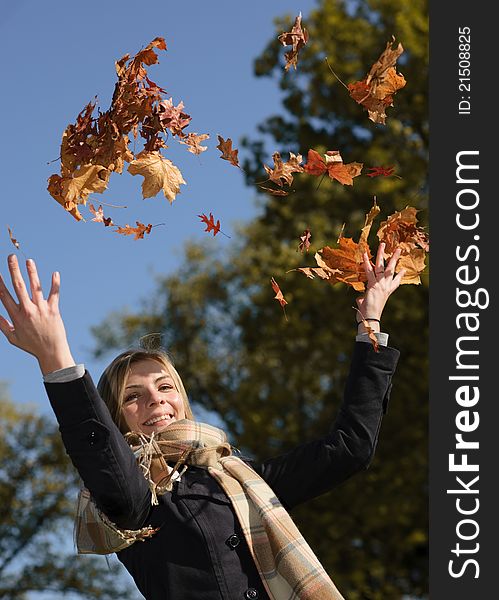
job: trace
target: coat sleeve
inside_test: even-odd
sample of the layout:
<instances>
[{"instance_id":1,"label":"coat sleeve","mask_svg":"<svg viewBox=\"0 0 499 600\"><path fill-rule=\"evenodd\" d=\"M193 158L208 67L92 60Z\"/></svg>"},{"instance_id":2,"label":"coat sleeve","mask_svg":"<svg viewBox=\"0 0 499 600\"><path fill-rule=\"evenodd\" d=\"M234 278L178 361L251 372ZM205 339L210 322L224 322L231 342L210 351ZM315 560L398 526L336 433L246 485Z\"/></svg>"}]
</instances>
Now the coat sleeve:
<instances>
[{"instance_id":1,"label":"coat sleeve","mask_svg":"<svg viewBox=\"0 0 499 600\"><path fill-rule=\"evenodd\" d=\"M66 383L44 383L52 407L59 423L59 427L66 450L97 506L112 522L122 529L138 529L142 527L150 511L150 493L148 485L137 463L134 455L121 433L113 421L107 407L101 398L89 374L85 372L84 376Z\"/></svg>"},{"instance_id":2,"label":"coat sleeve","mask_svg":"<svg viewBox=\"0 0 499 600\"><path fill-rule=\"evenodd\" d=\"M377 354L370 343L356 342L351 364L344 391L344 396L335 421L327 435L322 439L305 443L284 454L265 461L260 465L253 466L272 488L283 505L289 509L300 503L325 493L357 472L368 467L373 457L383 414L385 413L391 389L391 381L400 353L396 349L381 346Z\"/></svg>"}]
</instances>

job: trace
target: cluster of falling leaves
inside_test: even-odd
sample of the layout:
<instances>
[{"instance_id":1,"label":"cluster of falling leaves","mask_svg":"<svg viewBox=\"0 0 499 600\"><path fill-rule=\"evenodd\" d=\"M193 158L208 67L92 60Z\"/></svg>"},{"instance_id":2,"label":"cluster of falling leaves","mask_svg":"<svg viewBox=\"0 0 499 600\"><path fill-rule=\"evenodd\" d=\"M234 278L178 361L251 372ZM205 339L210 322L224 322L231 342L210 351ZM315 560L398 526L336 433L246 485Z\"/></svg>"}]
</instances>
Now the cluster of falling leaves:
<instances>
[{"instance_id":1,"label":"cluster of falling leaves","mask_svg":"<svg viewBox=\"0 0 499 600\"><path fill-rule=\"evenodd\" d=\"M96 102L90 102L78 116L75 123L68 125L62 137L60 160L60 173L49 176L48 190L55 200L78 221L84 219L78 208L85 206L91 193L102 193L107 189L111 173L122 174L126 163L129 174L143 176L142 196L147 199L162 192L171 204L180 192L180 186L186 183L179 168L163 155L168 136L175 138L193 154L198 155L207 150L202 144L210 135L183 131L190 125L191 116L185 112L183 102L175 106L172 98L166 98L166 91L149 78L146 67L158 63L157 50L167 50L163 37L158 37L132 57L128 53L115 63L118 78L109 109L93 117ZM353 185L353 180L361 174L364 164L359 162L345 163L339 150L329 150L322 154L310 148L304 164L301 154L290 153L289 161L283 161L279 152L273 154L273 168L263 164L268 180L258 184L264 191L277 196L290 194L294 173L302 173L329 178L343 185ZM368 214L358 242L340 235L337 248L323 247L315 253L316 267L300 267L296 269L310 278L318 277L332 284L342 282L362 292L366 278L362 264L364 251L372 258L367 238L379 208L376 202ZM345 85L351 97L368 111L369 119L376 123L385 124L387 107L393 106L393 95L406 84L404 77L396 72L396 62L404 48L392 38L364 79ZM417 224L416 209L408 206L402 211L395 213L380 225L376 234L380 242L385 242L385 259L389 259L397 246L403 249L396 270L406 269L402 283L420 283L419 275L425 268L425 253L429 250L427 234ZM297 69L299 51L308 43L308 33L302 26L300 12L291 30L278 36L281 45L292 47L285 54L285 70ZM93 221L116 227L115 232L141 240L154 226L136 221L136 226L115 224L110 217L105 217L102 204L97 209L90 202L89 207ZM218 135L220 157L240 169L238 149L232 147L232 140ZM211 213L197 215L214 236L221 232L220 221ZM375 166L368 169L367 177L396 176L394 166ZM311 231L306 229L300 239L298 251L308 253L311 243ZM271 284L283 309L287 302L276 281L272 277ZM140 135L144 147L136 154L129 147L133 137L135 146ZM19 244L9 227L10 240L19 249Z\"/></svg>"},{"instance_id":2,"label":"cluster of falling leaves","mask_svg":"<svg viewBox=\"0 0 499 600\"><path fill-rule=\"evenodd\" d=\"M368 240L375 218L380 214L380 208L374 199L373 205L365 219L358 241L343 235L343 229L337 241L337 247L326 246L317 250L314 256L317 266L313 267L300 267L289 270L301 272L312 280L316 277L328 281L329 284L344 283L359 292L364 292L367 279L363 264L363 256L365 252L372 263L373 256ZM429 250L429 237L424 228L418 226L417 208L408 206L401 211L396 211L380 224L376 233L378 243L384 243L384 259L389 260L397 248L401 248L401 254L394 272L405 270L401 284L421 284L420 274L424 271L426 255ZM300 241L297 250L302 253L310 251L312 232L308 227L300 237ZM287 303L276 281L272 278L271 283L276 294L275 298L284 307Z\"/></svg>"},{"instance_id":3,"label":"cluster of falling leaves","mask_svg":"<svg viewBox=\"0 0 499 600\"><path fill-rule=\"evenodd\" d=\"M111 173L122 173L126 163L129 174L143 176L142 191L143 198L153 197L162 191L171 204L180 192L180 186L186 183L179 168L160 152L167 147L165 138L170 135L186 146L189 152L198 155L208 149L202 144L210 135L184 131L191 122L191 116L185 112L183 102L175 106L172 98L167 98L165 90L148 77L147 67L158 63L158 51L167 49L164 38L158 37L132 57L128 53L115 63L117 78L110 108L94 118L95 102L91 102L81 111L74 124L69 124L62 137L60 160L61 164L60 173L51 175L48 181L48 191L76 220L84 219L79 209L92 193L102 193L107 189ZM403 51L401 43L393 50L393 40L387 43L385 50L371 68L364 80L347 85L350 95L367 109L374 122L384 122L384 108L393 104L393 94L405 84L405 80L395 72L395 62ZM272 168L264 165L270 181L276 184L278 189L261 185L263 189L275 195L285 195L289 193L283 186L292 184L292 173L303 172L314 175L326 174L345 185L352 185L353 179L361 173L362 163L353 162L345 164L337 150L327 152L322 157L314 150L308 150L308 163L302 166L302 156L291 153L289 161L284 162L277 151L273 156L274 164ZM302 26L300 12L291 30L278 36L280 44L292 47L285 55L285 69L297 68L299 51L308 43L308 33ZM218 136L221 157L240 169L237 149L232 148L232 140ZM146 225L137 221L135 226L117 226L116 232L140 238L151 231L152 225ZM112 219L105 216L101 207L91 209L94 221L101 222L106 226L114 226ZM131 137L136 142L140 135L144 146L136 155L130 148ZM374 167L369 176L394 174L383 167ZM221 228L212 227L209 231L216 235Z\"/></svg>"}]
</instances>

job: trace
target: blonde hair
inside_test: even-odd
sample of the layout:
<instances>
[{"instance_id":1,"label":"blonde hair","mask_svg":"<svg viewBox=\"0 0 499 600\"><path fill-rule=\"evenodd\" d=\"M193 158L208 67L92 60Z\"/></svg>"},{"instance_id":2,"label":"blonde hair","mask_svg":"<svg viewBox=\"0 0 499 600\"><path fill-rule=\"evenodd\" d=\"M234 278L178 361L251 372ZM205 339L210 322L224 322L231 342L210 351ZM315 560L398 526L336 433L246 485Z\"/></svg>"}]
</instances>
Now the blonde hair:
<instances>
[{"instance_id":1,"label":"blonde hair","mask_svg":"<svg viewBox=\"0 0 499 600\"><path fill-rule=\"evenodd\" d=\"M133 363L145 360L154 360L164 367L172 379L177 390L182 398L186 419L193 419L193 415L184 385L169 356L161 349L129 349L119 355L106 367L99 380L97 388L102 398L106 404L115 423L123 434L127 433L129 429L123 417L123 407L125 386L130 372L130 368Z\"/></svg>"}]
</instances>

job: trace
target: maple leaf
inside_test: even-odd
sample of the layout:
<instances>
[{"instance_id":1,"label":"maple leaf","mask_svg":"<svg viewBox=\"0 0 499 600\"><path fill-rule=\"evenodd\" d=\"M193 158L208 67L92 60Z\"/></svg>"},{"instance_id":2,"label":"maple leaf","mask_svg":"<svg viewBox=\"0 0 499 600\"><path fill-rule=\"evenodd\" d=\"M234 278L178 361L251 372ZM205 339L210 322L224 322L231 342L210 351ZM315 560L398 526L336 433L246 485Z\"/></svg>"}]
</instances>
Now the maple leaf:
<instances>
[{"instance_id":1,"label":"maple leaf","mask_svg":"<svg viewBox=\"0 0 499 600\"><path fill-rule=\"evenodd\" d=\"M152 228L152 224L146 225L136 220L136 227L132 227L127 224L123 227L118 226L115 232L121 234L128 236L129 235L134 235L134 240L140 239L144 239L144 234L149 234Z\"/></svg>"},{"instance_id":2,"label":"maple leaf","mask_svg":"<svg viewBox=\"0 0 499 600\"><path fill-rule=\"evenodd\" d=\"M385 111L387 107L393 106L393 94L406 85L405 78L396 72L395 65L398 58L404 51L402 44L399 43L394 50L392 47L396 39L392 37L392 40L388 41L385 49L378 59L372 66L366 78L360 81L352 83L347 86L351 97L358 103L368 110L369 119L376 123L385 124L386 116Z\"/></svg>"},{"instance_id":3,"label":"maple leaf","mask_svg":"<svg viewBox=\"0 0 499 600\"><path fill-rule=\"evenodd\" d=\"M229 161L233 165L240 168L238 156L238 149L232 149L232 142L231 138L227 138L225 141L222 136L218 135L218 140L220 144L215 147L222 152L221 158Z\"/></svg>"},{"instance_id":4,"label":"maple leaf","mask_svg":"<svg viewBox=\"0 0 499 600\"><path fill-rule=\"evenodd\" d=\"M406 271L400 283L405 284L420 284L419 274L425 269L425 260L426 254L429 250L429 237L425 230L417 225L417 214L418 210L413 207L408 206L401 211L397 211L380 224L377 234L379 241L385 243L384 258L389 258L398 246L402 251L401 256L397 264L396 273L405 267Z\"/></svg>"},{"instance_id":5,"label":"maple leaf","mask_svg":"<svg viewBox=\"0 0 499 600\"><path fill-rule=\"evenodd\" d=\"M352 287L357 291L365 291L366 276L363 264L363 254L367 251L368 258L373 258L367 240L374 220L380 211L375 199L373 205L365 217L365 222L360 234L358 242L346 237L341 233L337 241L339 247L333 248L326 246L320 249L314 256L318 267L301 267L296 269L312 279L316 276L329 281L331 285L342 282Z\"/></svg>"},{"instance_id":6,"label":"maple leaf","mask_svg":"<svg viewBox=\"0 0 499 600\"><path fill-rule=\"evenodd\" d=\"M286 310L285 312L285 307L288 303L285 299L281 290L273 276L271 279L271 283L273 290L276 294L277 295L273 298L279 302L283 310L285 318L287 319Z\"/></svg>"},{"instance_id":7,"label":"maple leaf","mask_svg":"<svg viewBox=\"0 0 499 600\"><path fill-rule=\"evenodd\" d=\"M293 181L293 177L292 173L297 172L303 172L304 170L303 166L301 166L302 158L300 154L296 155L290 152L290 158L288 162L283 162L279 152L275 152L272 156L274 163L274 168L272 169L265 165L264 168L269 176L269 180L275 183L281 187L283 186L283 180L287 185L291 185Z\"/></svg>"},{"instance_id":8,"label":"maple leaf","mask_svg":"<svg viewBox=\"0 0 499 600\"><path fill-rule=\"evenodd\" d=\"M151 152L143 151L129 164L128 171L133 175L141 175L145 178L142 184L142 192L143 198L147 198L155 196L162 190L166 198L172 203L176 196L180 191L180 185L186 183L184 180L180 171L171 161L165 158L158 152Z\"/></svg>"},{"instance_id":9,"label":"maple leaf","mask_svg":"<svg viewBox=\"0 0 499 600\"><path fill-rule=\"evenodd\" d=\"M295 21L291 31L282 33L278 37L279 42L284 46L292 46L291 50L285 53L286 62L285 67L286 72L292 65L296 70L298 59L298 52L305 46L308 41L308 33L306 29L302 29L301 20L302 18L301 11L295 20Z\"/></svg>"},{"instance_id":10,"label":"maple leaf","mask_svg":"<svg viewBox=\"0 0 499 600\"><path fill-rule=\"evenodd\" d=\"M158 104L159 118L163 126L169 129L173 135L177 135L181 137L186 135L183 131L184 128L189 125L191 118L187 113L183 112L184 105L182 101L175 107L172 98L168 100L163 101Z\"/></svg>"},{"instance_id":11,"label":"maple leaf","mask_svg":"<svg viewBox=\"0 0 499 600\"><path fill-rule=\"evenodd\" d=\"M202 222L204 222L207 226L204 232L213 232L214 238L220 231L220 223L219 219L215 225L213 214L211 212L209 218L204 214L198 215Z\"/></svg>"},{"instance_id":12,"label":"maple leaf","mask_svg":"<svg viewBox=\"0 0 499 600\"><path fill-rule=\"evenodd\" d=\"M188 146L188 151L194 154L198 155L207 150L208 146L202 146L201 142L209 138L209 134L202 134L198 135L197 133L189 133L183 140L179 140L179 142Z\"/></svg>"},{"instance_id":13,"label":"maple leaf","mask_svg":"<svg viewBox=\"0 0 499 600\"><path fill-rule=\"evenodd\" d=\"M98 222L102 222L106 227L115 225L110 217L106 218L104 214L102 205L96 210L93 204L89 203L89 209L92 214L94 214L92 221Z\"/></svg>"},{"instance_id":14,"label":"maple leaf","mask_svg":"<svg viewBox=\"0 0 499 600\"><path fill-rule=\"evenodd\" d=\"M323 156L314 150L309 149L307 158L307 162L304 166L304 171L309 174L318 176L327 172L330 178L339 182L344 185L353 185L353 178L359 176L362 170L363 163L354 162L346 164L344 163L339 151L328 151Z\"/></svg>"},{"instance_id":15,"label":"maple leaf","mask_svg":"<svg viewBox=\"0 0 499 600\"><path fill-rule=\"evenodd\" d=\"M8 231L10 239L12 243L16 248L16 249L20 250L20 245L18 241L14 238L13 233L9 226L7 226Z\"/></svg>"},{"instance_id":16,"label":"maple leaf","mask_svg":"<svg viewBox=\"0 0 499 600\"><path fill-rule=\"evenodd\" d=\"M393 166L384 167L380 166L376 166L374 167L370 167L368 170L372 172L365 174L369 177L385 176L383 177L394 175L395 170Z\"/></svg>"},{"instance_id":17,"label":"maple leaf","mask_svg":"<svg viewBox=\"0 0 499 600\"><path fill-rule=\"evenodd\" d=\"M311 236L311 232L309 228L306 228L302 235L300 237L300 242L297 251L303 253L304 251L308 252L311 244L310 242Z\"/></svg>"}]
</instances>

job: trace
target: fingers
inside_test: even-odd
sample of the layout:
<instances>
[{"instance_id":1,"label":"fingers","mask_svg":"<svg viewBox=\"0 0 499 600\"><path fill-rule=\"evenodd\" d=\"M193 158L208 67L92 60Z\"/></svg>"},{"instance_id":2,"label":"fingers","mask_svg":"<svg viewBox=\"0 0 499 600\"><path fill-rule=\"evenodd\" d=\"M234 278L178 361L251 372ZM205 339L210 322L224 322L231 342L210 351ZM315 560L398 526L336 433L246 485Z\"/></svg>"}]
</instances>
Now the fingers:
<instances>
[{"instance_id":1,"label":"fingers","mask_svg":"<svg viewBox=\"0 0 499 600\"><path fill-rule=\"evenodd\" d=\"M39 279L35 262L31 259L28 259L26 264L30 283L31 293L33 302L38 305L44 300L42 288Z\"/></svg>"},{"instance_id":2,"label":"fingers","mask_svg":"<svg viewBox=\"0 0 499 600\"><path fill-rule=\"evenodd\" d=\"M11 334L15 332L14 326L6 319L4 317L0 315L0 330L5 336L8 340Z\"/></svg>"},{"instance_id":3,"label":"fingers","mask_svg":"<svg viewBox=\"0 0 499 600\"><path fill-rule=\"evenodd\" d=\"M60 275L57 271L52 274L52 278L51 289L47 301L48 305L53 309L57 309L58 308L60 292Z\"/></svg>"},{"instance_id":4,"label":"fingers","mask_svg":"<svg viewBox=\"0 0 499 600\"><path fill-rule=\"evenodd\" d=\"M16 255L10 255L8 258L8 264L12 282L14 290L19 300L20 304L26 307L31 303L19 266Z\"/></svg>"},{"instance_id":5,"label":"fingers","mask_svg":"<svg viewBox=\"0 0 499 600\"><path fill-rule=\"evenodd\" d=\"M384 244L383 242L379 244L377 252L374 270L376 275L382 274L385 270L384 265L384 256L385 242Z\"/></svg>"},{"instance_id":6,"label":"fingers","mask_svg":"<svg viewBox=\"0 0 499 600\"><path fill-rule=\"evenodd\" d=\"M3 279L0 274L0 299L11 319L12 319L14 314L18 307L17 304L7 288Z\"/></svg>"},{"instance_id":7,"label":"fingers","mask_svg":"<svg viewBox=\"0 0 499 600\"><path fill-rule=\"evenodd\" d=\"M397 248L393 253L389 261L385 270L386 275L392 275L394 274L396 265L401 254L401 248Z\"/></svg>"},{"instance_id":8,"label":"fingers","mask_svg":"<svg viewBox=\"0 0 499 600\"><path fill-rule=\"evenodd\" d=\"M367 252L364 252L363 257L363 263L364 271L365 271L368 283L370 285L374 284L376 281L375 272L374 274L373 268L369 259Z\"/></svg>"}]
</instances>

